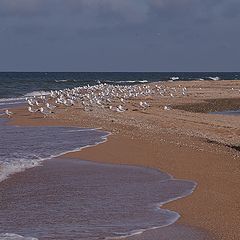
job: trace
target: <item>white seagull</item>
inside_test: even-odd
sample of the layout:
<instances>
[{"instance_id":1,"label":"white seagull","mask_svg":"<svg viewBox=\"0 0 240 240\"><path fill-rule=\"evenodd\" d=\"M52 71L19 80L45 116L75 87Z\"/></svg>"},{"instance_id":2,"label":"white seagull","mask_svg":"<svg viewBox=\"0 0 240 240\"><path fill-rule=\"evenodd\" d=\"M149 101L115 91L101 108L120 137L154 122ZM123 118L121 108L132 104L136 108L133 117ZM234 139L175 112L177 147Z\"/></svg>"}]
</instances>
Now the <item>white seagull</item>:
<instances>
[{"instance_id":1,"label":"white seagull","mask_svg":"<svg viewBox=\"0 0 240 240\"><path fill-rule=\"evenodd\" d=\"M140 104L140 108L141 106L144 110L145 109L151 106L146 102L144 102L140 101L139 106Z\"/></svg>"},{"instance_id":2,"label":"white seagull","mask_svg":"<svg viewBox=\"0 0 240 240\"><path fill-rule=\"evenodd\" d=\"M13 113L11 112L7 109L6 108L5 113L8 117L8 118L12 117Z\"/></svg>"},{"instance_id":3,"label":"white seagull","mask_svg":"<svg viewBox=\"0 0 240 240\"><path fill-rule=\"evenodd\" d=\"M169 106L164 106L164 110L168 110L166 111L173 109Z\"/></svg>"},{"instance_id":4,"label":"white seagull","mask_svg":"<svg viewBox=\"0 0 240 240\"><path fill-rule=\"evenodd\" d=\"M53 110L57 107L48 103L46 103L46 107L51 110Z\"/></svg>"},{"instance_id":5,"label":"white seagull","mask_svg":"<svg viewBox=\"0 0 240 240\"><path fill-rule=\"evenodd\" d=\"M32 113L35 113L40 110L36 109L33 109L33 108L29 106L28 109L28 111Z\"/></svg>"},{"instance_id":6,"label":"white seagull","mask_svg":"<svg viewBox=\"0 0 240 240\"><path fill-rule=\"evenodd\" d=\"M116 111L121 113L126 111L120 104L116 109Z\"/></svg>"},{"instance_id":7,"label":"white seagull","mask_svg":"<svg viewBox=\"0 0 240 240\"><path fill-rule=\"evenodd\" d=\"M42 107L41 106L40 111L44 116L45 117L50 114L53 113L53 112L47 109L45 109Z\"/></svg>"}]
</instances>

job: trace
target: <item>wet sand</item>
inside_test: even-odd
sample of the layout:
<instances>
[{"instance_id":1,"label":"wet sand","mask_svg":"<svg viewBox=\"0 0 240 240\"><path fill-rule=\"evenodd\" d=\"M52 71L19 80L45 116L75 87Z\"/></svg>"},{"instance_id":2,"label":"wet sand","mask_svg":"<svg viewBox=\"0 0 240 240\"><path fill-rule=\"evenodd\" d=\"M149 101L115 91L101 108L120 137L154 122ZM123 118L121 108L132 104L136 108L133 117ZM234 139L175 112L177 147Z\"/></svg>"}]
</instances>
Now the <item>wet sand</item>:
<instances>
[{"instance_id":1,"label":"wet sand","mask_svg":"<svg viewBox=\"0 0 240 240\"><path fill-rule=\"evenodd\" d=\"M114 113L104 109L100 109L89 112L84 112L76 107L70 108L58 108L55 114L45 119L40 115L31 115L24 110L20 109L15 110L16 114L11 124L32 125L59 125L89 127L100 127L113 133L107 142L92 148L88 148L76 153L65 155L69 158L79 158L85 160L91 160L109 163L137 165L156 168L169 173L180 179L189 179L197 182L198 186L194 193L189 197L175 201L166 205L166 208L179 212L182 216L178 224L199 228L209 233L215 239L240 239L239 223L240 207L239 201L240 197L239 189L240 177L240 170L239 153L226 145L238 148L240 140L240 122L238 116L226 116L210 115L198 104L206 106L206 102L211 102L214 110L233 110L240 106L240 92L231 88L240 88L239 81L221 81L215 82L197 81L195 82L184 82L162 83L172 87L179 85L186 86L189 90L188 97L164 98L151 97L146 99L152 106L146 111L135 110L136 100L128 101L129 111L122 114ZM154 239L152 234L157 235L156 239L161 239L156 230L130 239ZM163 111L164 104L171 104L173 111ZM220 99L229 99L222 109L222 103Z\"/></svg>"}]
</instances>

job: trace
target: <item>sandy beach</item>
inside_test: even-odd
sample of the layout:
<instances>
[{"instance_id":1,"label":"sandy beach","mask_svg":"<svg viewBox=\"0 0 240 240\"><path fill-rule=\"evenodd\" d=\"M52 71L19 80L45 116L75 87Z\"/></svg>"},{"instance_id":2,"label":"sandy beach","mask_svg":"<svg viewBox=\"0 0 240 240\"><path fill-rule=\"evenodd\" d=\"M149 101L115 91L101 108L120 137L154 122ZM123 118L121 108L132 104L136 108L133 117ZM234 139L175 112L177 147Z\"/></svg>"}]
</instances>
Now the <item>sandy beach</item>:
<instances>
[{"instance_id":1,"label":"sandy beach","mask_svg":"<svg viewBox=\"0 0 240 240\"><path fill-rule=\"evenodd\" d=\"M240 108L240 81L194 81L192 82L172 82L160 83L166 87L172 88L180 86L188 88L188 96L166 97L152 96L144 98L152 106L145 110L139 109L137 105L141 98L127 100L128 111L121 113L112 112L108 109L95 109L86 113L79 106L57 108L55 113L45 118L39 113L31 114L24 108L15 109L11 124L18 125L29 125L33 126L46 125L76 126L100 128L112 134L106 142L95 147L83 149L82 151L68 154L63 157L109 163L134 165L155 168L167 172L177 178L197 181L198 187L191 196L172 202L163 207L180 213L181 217L177 224L183 227L197 228L206 233L213 239L240 239L239 223L240 207L239 201L240 197L239 189L240 177L240 171L239 152L235 149L239 148L240 138L240 125L239 116L207 114L212 111L236 110ZM129 238L132 239L166 239L156 230ZM172 109L167 111L162 108L166 105L170 105ZM206 235L201 239L206 239Z\"/></svg>"}]
</instances>

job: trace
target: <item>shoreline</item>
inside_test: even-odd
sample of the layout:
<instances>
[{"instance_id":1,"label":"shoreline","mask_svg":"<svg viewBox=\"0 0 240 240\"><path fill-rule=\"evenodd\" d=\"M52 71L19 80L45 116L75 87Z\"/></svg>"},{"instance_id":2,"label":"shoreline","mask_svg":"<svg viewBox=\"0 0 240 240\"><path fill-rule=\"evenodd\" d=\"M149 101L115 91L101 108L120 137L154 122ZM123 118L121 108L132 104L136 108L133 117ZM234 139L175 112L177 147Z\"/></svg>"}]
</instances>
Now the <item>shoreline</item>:
<instances>
[{"instance_id":1,"label":"shoreline","mask_svg":"<svg viewBox=\"0 0 240 240\"><path fill-rule=\"evenodd\" d=\"M23 125L56 125L90 127L101 127L113 134L108 137L108 141L92 148L86 148L78 152L66 154L64 158L73 158L108 163L134 165L155 168L171 174L176 178L196 181L199 185L192 195L164 205L168 209L178 212L181 216L178 223L189 226L202 228L218 239L238 239L240 235L238 228L239 224L238 218L239 198L238 188L239 180L239 153L221 144L226 144L236 146L239 142L240 125L238 119L234 116L210 116L199 112L195 113L173 108L173 110L168 112L160 110L157 104L158 99L150 99L153 108L145 112L129 112L124 115L118 115L111 113L106 117L106 111L99 111L87 113L74 109L59 108L56 114L45 119L39 115L33 116L21 109L16 109L16 116L10 124ZM230 92L224 94L220 91L216 91L216 83L193 82L189 83L185 82L188 87L196 88L187 99L171 99L176 105L180 102L187 107L188 102L199 103L205 99L216 98L226 98ZM226 85L235 85L236 81L217 82L221 90ZM199 86L204 86L208 91L199 93ZM168 103L170 99L163 99L161 106ZM180 82L166 83L166 85L174 86Z\"/></svg>"}]
</instances>

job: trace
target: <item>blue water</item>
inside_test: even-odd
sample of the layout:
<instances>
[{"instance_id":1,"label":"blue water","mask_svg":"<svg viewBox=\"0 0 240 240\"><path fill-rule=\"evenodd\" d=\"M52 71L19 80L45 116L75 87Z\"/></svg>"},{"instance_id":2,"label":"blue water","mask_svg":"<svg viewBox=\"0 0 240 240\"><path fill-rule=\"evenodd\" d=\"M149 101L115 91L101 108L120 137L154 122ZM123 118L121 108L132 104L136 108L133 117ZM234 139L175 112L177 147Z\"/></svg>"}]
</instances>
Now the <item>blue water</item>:
<instances>
[{"instance_id":1,"label":"blue water","mask_svg":"<svg viewBox=\"0 0 240 240\"><path fill-rule=\"evenodd\" d=\"M0 73L0 98L7 98L20 97L33 92L37 91L42 91L57 90L65 88L72 88L77 86L81 86L89 84L92 85L97 84L99 80L104 83L115 84L132 84L149 82L160 81L166 81L171 80L172 77L177 77L181 80L210 80L210 78L215 78L231 80L236 79L240 79L240 72L231 72L227 73L219 72L170 72L162 73L154 72L156 73L147 72L137 73L133 72L109 73L94 72L90 73L85 72L75 73L67 73L61 72L53 73L16 73L18 72L10 73Z\"/></svg>"},{"instance_id":2,"label":"blue water","mask_svg":"<svg viewBox=\"0 0 240 240\"><path fill-rule=\"evenodd\" d=\"M212 112L209 114L216 114L225 115L240 116L240 110L231 110L227 111L216 112Z\"/></svg>"}]
</instances>

